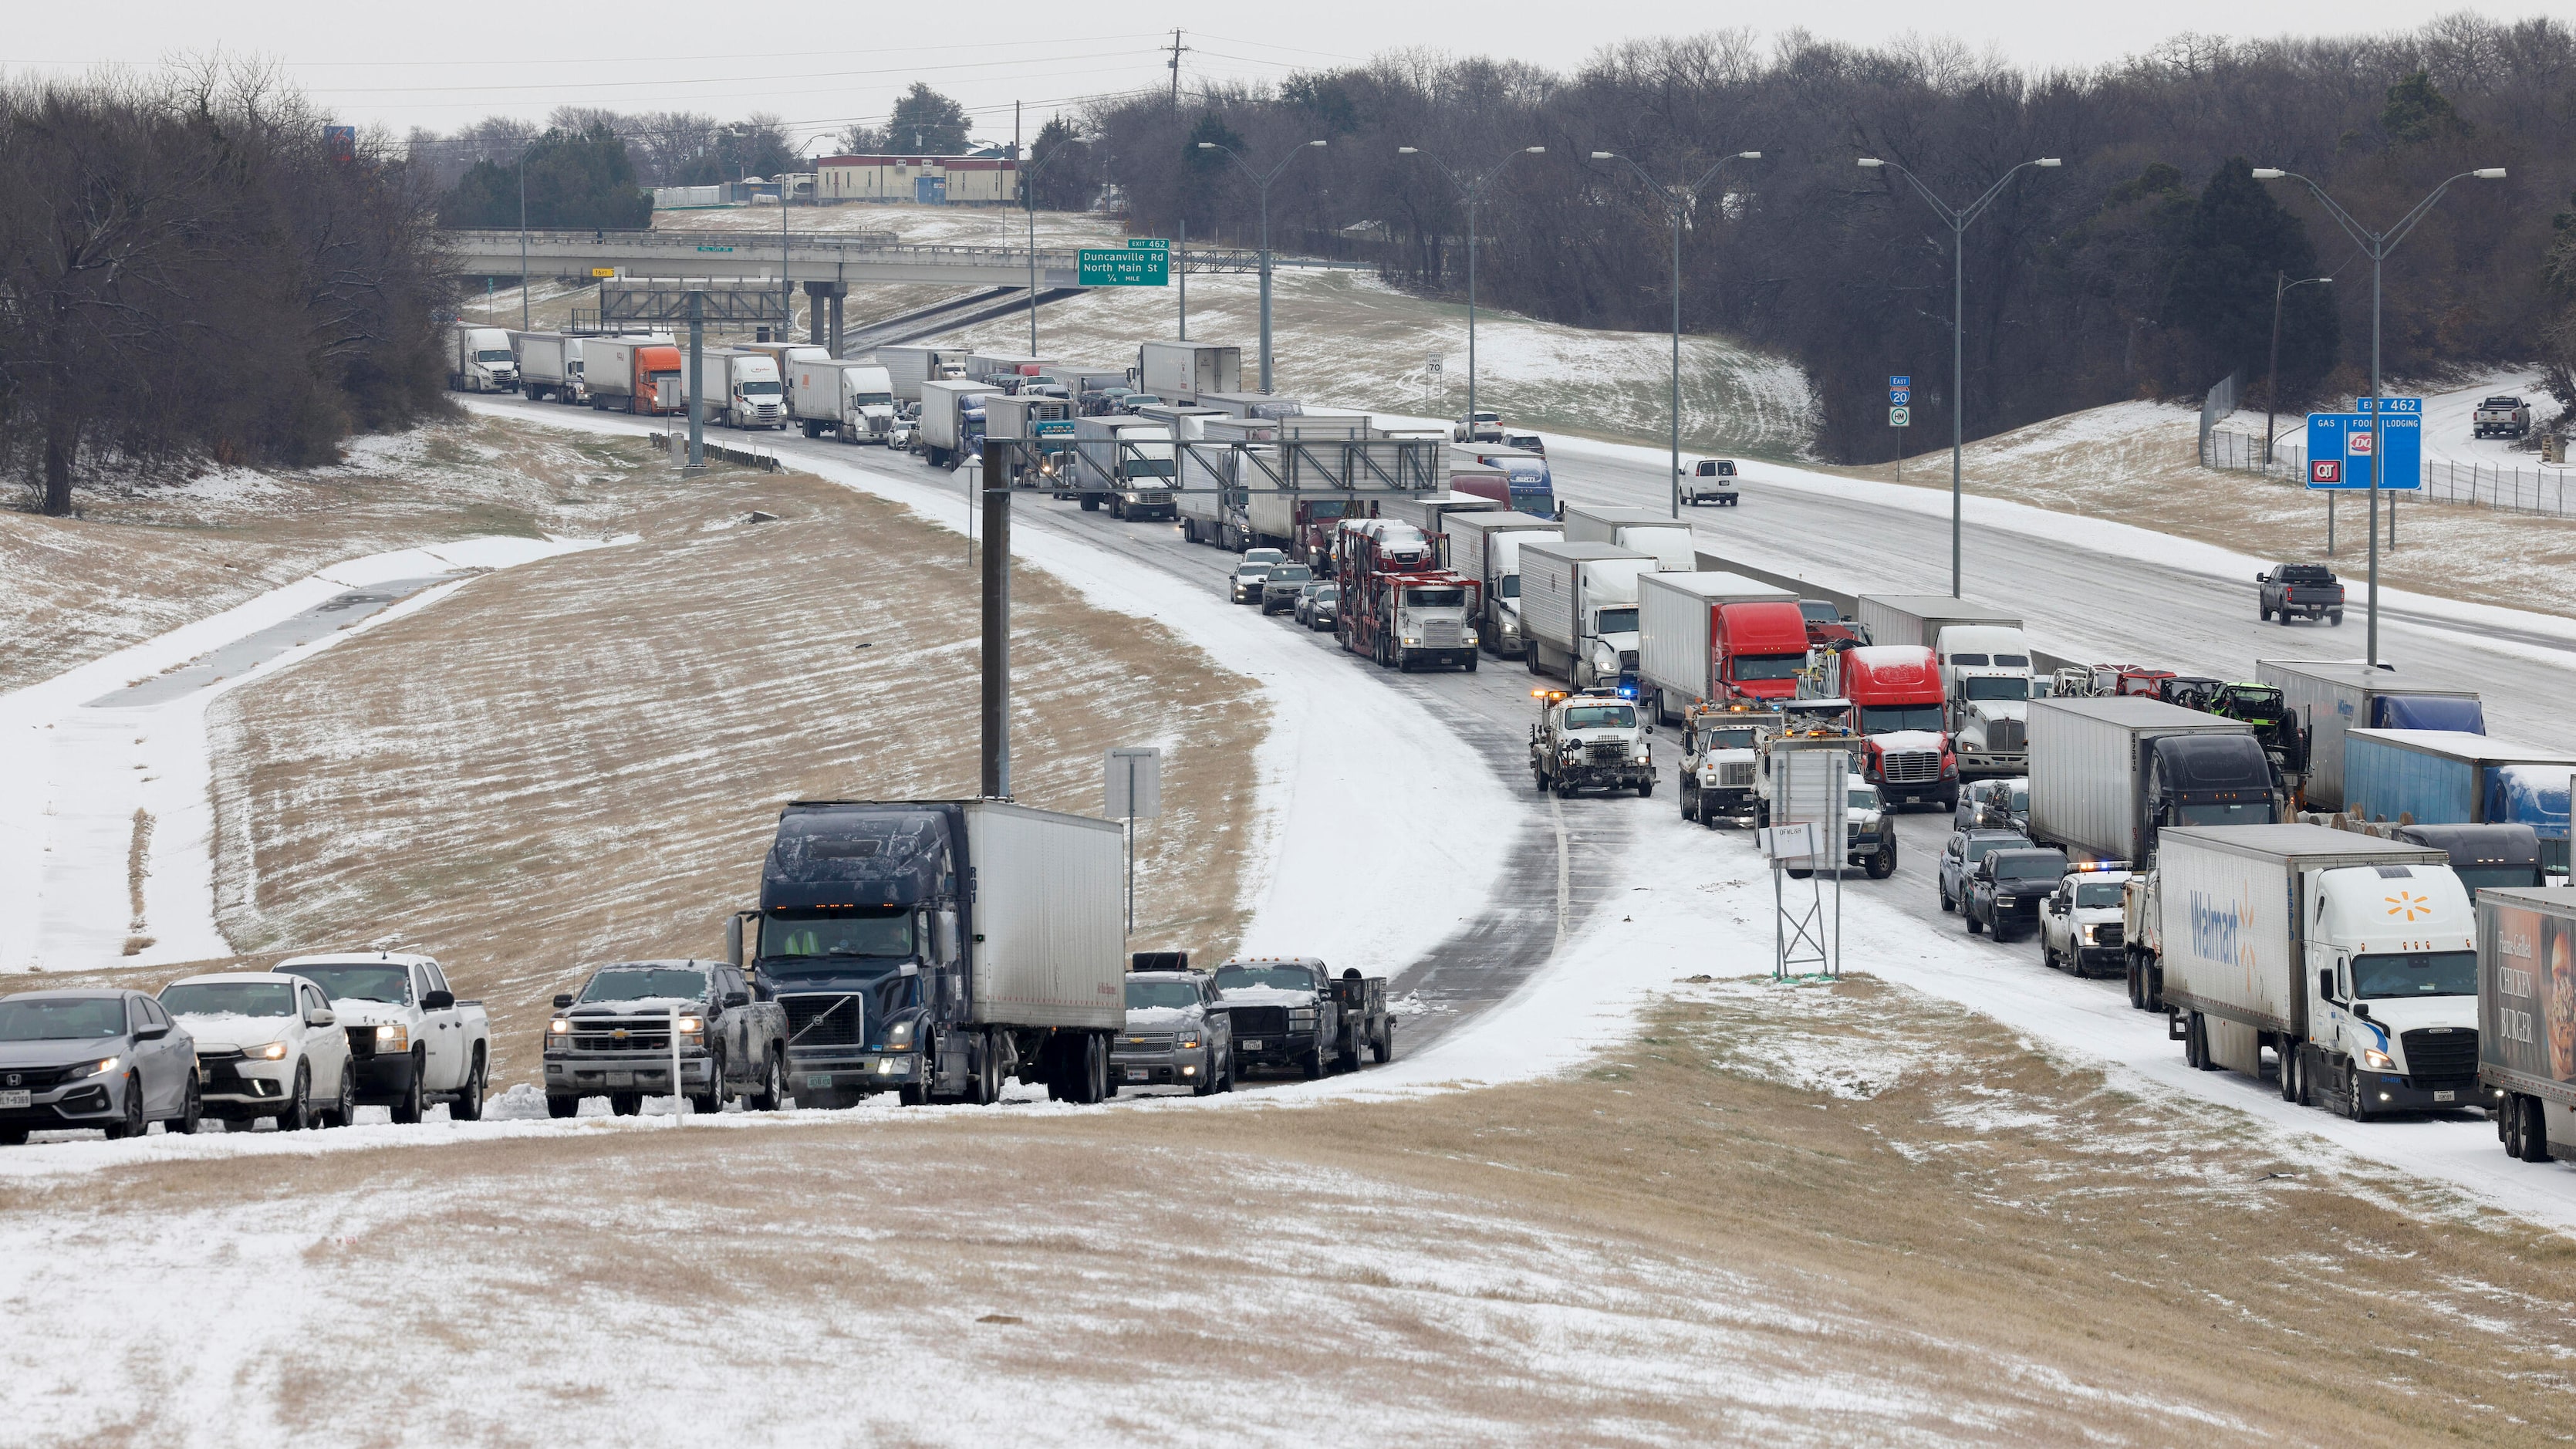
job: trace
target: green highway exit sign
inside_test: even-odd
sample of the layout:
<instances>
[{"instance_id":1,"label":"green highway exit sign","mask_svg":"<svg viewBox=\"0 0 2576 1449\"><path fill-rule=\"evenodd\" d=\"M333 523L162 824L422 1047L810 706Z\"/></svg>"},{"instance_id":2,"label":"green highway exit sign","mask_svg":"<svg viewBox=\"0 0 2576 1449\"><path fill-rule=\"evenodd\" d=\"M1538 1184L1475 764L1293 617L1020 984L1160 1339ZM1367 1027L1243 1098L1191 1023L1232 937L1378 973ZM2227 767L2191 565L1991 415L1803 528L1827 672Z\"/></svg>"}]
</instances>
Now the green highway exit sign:
<instances>
[{"instance_id":1,"label":"green highway exit sign","mask_svg":"<svg viewBox=\"0 0 2576 1449\"><path fill-rule=\"evenodd\" d=\"M1168 250L1131 246L1117 249L1085 248L1078 251L1078 284L1082 286L1169 286L1170 254Z\"/></svg>"}]
</instances>

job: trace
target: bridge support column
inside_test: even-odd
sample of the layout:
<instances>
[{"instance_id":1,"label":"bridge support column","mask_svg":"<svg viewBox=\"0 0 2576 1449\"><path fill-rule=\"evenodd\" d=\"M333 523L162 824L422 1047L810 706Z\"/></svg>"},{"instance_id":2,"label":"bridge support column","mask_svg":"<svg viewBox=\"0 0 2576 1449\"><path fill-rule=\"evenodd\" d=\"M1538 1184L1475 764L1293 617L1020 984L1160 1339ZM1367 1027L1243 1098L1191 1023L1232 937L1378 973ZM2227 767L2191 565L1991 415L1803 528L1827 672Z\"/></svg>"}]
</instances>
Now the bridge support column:
<instances>
[{"instance_id":1,"label":"bridge support column","mask_svg":"<svg viewBox=\"0 0 2576 1449\"><path fill-rule=\"evenodd\" d=\"M814 345L827 345L827 309L829 314L829 346L834 356L839 354L841 300L847 293L847 283L842 281L807 281L802 284L809 301L809 340Z\"/></svg>"}]
</instances>

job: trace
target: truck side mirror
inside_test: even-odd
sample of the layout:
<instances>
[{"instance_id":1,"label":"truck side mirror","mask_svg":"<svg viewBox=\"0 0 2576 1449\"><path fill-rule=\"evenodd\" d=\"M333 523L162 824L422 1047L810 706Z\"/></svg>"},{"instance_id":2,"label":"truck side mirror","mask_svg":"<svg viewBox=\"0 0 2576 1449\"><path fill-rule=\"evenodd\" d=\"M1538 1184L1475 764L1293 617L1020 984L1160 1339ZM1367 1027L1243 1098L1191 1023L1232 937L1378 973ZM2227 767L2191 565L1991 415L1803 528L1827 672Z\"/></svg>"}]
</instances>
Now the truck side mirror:
<instances>
[{"instance_id":1,"label":"truck side mirror","mask_svg":"<svg viewBox=\"0 0 2576 1449\"><path fill-rule=\"evenodd\" d=\"M747 1006L750 1002L749 992L744 991L733 991L725 994L722 1003L725 1009L735 1009Z\"/></svg>"},{"instance_id":2,"label":"truck side mirror","mask_svg":"<svg viewBox=\"0 0 2576 1449\"><path fill-rule=\"evenodd\" d=\"M421 1003L424 1010L433 1011L452 1009L456 1003L452 993L444 990L434 990L424 994Z\"/></svg>"},{"instance_id":3,"label":"truck side mirror","mask_svg":"<svg viewBox=\"0 0 2576 1449\"><path fill-rule=\"evenodd\" d=\"M560 1010L570 1008L574 1003L575 997L569 993L558 993L552 999L552 1004L555 1009Z\"/></svg>"}]
</instances>

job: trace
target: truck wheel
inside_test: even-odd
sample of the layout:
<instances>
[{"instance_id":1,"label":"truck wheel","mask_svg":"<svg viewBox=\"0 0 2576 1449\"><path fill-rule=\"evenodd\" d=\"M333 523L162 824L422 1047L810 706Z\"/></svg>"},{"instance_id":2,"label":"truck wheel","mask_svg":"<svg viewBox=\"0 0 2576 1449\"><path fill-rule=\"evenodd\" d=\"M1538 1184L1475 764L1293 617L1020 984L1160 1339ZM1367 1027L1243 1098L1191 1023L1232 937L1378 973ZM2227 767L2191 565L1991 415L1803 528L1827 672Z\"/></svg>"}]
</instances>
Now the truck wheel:
<instances>
[{"instance_id":1,"label":"truck wheel","mask_svg":"<svg viewBox=\"0 0 2576 1449\"><path fill-rule=\"evenodd\" d=\"M2344 620L2343 610L2338 609L2331 612L2328 616L2329 625L2339 627Z\"/></svg>"},{"instance_id":2,"label":"truck wheel","mask_svg":"<svg viewBox=\"0 0 2576 1449\"><path fill-rule=\"evenodd\" d=\"M2282 1099L2291 1104L2298 1104L2302 1097L2299 1081L2301 1065L2299 1048L2284 1039L2276 1038L2277 1079Z\"/></svg>"},{"instance_id":3,"label":"truck wheel","mask_svg":"<svg viewBox=\"0 0 2576 1449\"><path fill-rule=\"evenodd\" d=\"M711 1053L709 1059L709 1073L707 1089L704 1093L689 1094L690 1108L700 1114L711 1115L721 1112L723 1103L723 1086L725 1065L720 1053Z\"/></svg>"},{"instance_id":4,"label":"truck wheel","mask_svg":"<svg viewBox=\"0 0 2576 1449\"><path fill-rule=\"evenodd\" d=\"M1085 1092L1083 1100L1088 1103L1104 1103L1115 1094L1116 1087L1111 1078L1107 1038L1099 1033L1084 1037Z\"/></svg>"},{"instance_id":5,"label":"truck wheel","mask_svg":"<svg viewBox=\"0 0 2576 1449\"><path fill-rule=\"evenodd\" d=\"M1965 924L1967 934L1973 936L1983 934L1984 927L1973 914L1971 910L1963 909L1961 913Z\"/></svg>"},{"instance_id":6,"label":"truck wheel","mask_svg":"<svg viewBox=\"0 0 2576 1449\"><path fill-rule=\"evenodd\" d=\"M1080 505L1083 511L1097 511L1099 507L1099 499L1095 496L1085 494L1080 501Z\"/></svg>"},{"instance_id":7,"label":"truck wheel","mask_svg":"<svg viewBox=\"0 0 2576 1449\"><path fill-rule=\"evenodd\" d=\"M2124 967L2125 983L2129 1002L2133 1010L2145 1010L2142 984L2142 969L2135 951L2124 951Z\"/></svg>"},{"instance_id":8,"label":"truck wheel","mask_svg":"<svg viewBox=\"0 0 2576 1449\"><path fill-rule=\"evenodd\" d=\"M1865 867L1868 878L1882 881L1891 877L1896 869L1896 856L1893 844L1888 844L1870 858Z\"/></svg>"},{"instance_id":9,"label":"truck wheel","mask_svg":"<svg viewBox=\"0 0 2576 1449\"><path fill-rule=\"evenodd\" d=\"M637 1092L615 1092L608 1094L612 1115L632 1117L639 1114L642 1102L642 1094Z\"/></svg>"},{"instance_id":10,"label":"truck wheel","mask_svg":"<svg viewBox=\"0 0 2576 1449\"><path fill-rule=\"evenodd\" d=\"M2183 1049L2186 1067L2197 1070L2201 1068L2199 1041L2199 1017L2196 1012L2185 1017L2183 1040Z\"/></svg>"},{"instance_id":11,"label":"truck wheel","mask_svg":"<svg viewBox=\"0 0 2576 1449\"><path fill-rule=\"evenodd\" d=\"M1325 1072L1324 1048L1320 1040L1300 1058L1299 1065L1302 1075L1309 1080L1319 1079Z\"/></svg>"},{"instance_id":12,"label":"truck wheel","mask_svg":"<svg viewBox=\"0 0 2576 1449\"><path fill-rule=\"evenodd\" d=\"M479 1121L482 1117L488 1074L488 1066L483 1049L477 1046L467 1079L449 1105L451 1120L467 1122Z\"/></svg>"},{"instance_id":13,"label":"truck wheel","mask_svg":"<svg viewBox=\"0 0 2576 1449\"><path fill-rule=\"evenodd\" d=\"M977 1105L996 1105L1003 1099L1003 1080L999 1067L1000 1053L996 1042L988 1035L979 1045L979 1062L972 1100Z\"/></svg>"},{"instance_id":14,"label":"truck wheel","mask_svg":"<svg viewBox=\"0 0 2576 1449\"><path fill-rule=\"evenodd\" d=\"M2270 622L2273 611L2269 606L2258 603L2258 622Z\"/></svg>"},{"instance_id":15,"label":"truck wheel","mask_svg":"<svg viewBox=\"0 0 2576 1449\"><path fill-rule=\"evenodd\" d=\"M1389 1016L1383 1020L1373 1047L1373 1052L1376 1062L1381 1065L1393 1060L1395 1055L1395 1018Z\"/></svg>"},{"instance_id":16,"label":"truck wheel","mask_svg":"<svg viewBox=\"0 0 2576 1449\"><path fill-rule=\"evenodd\" d=\"M2344 1074L2344 1115L2350 1120L2357 1122L2366 1121L2371 1113L2366 1098L2366 1089L2360 1079L2360 1069L2356 1066L2348 1066Z\"/></svg>"},{"instance_id":17,"label":"truck wheel","mask_svg":"<svg viewBox=\"0 0 2576 1449\"><path fill-rule=\"evenodd\" d=\"M2546 1134L2545 1108L2541 1098L2519 1095L2521 1151L2516 1155L2525 1163L2544 1164L2554 1160Z\"/></svg>"},{"instance_id":18,"label":"truck wheel","mask_svg":"<svg viewBox=\"0 0 2576 1449\"><path fill-rule=\"evenodd\" d=\"M422 1120L423 1112L422 1084L425 1073L425 1056L416 1049L412 1056L408 1083L401 1096L391 1106L391 1120L398 1124L417 1124Z\"/></svg>"},{"instance_id":19,"label":"truck wheel","mask_svg":"<svg viewBox=\"0 0 2576 1449\"><path fill-rule=\"evenodd\" d=\"M778 1111L784 1098L783 1046L774 1042L768 1056L768 1062L760 1088L747 1101L748 1110L763 1112Z\"/></svg>"},{"instance_id":20,"label":"truck wheel","mask_svg":"<svg viewBox=\"0 0 2576 1449\"><path fill-rule=\"evenodd\" d=\"M1545 796L1549 791L1549 783L1545 774L1534 769L1533 774L1534 786L1537 792Z\"/></svg>"},{"instance_id":21,"label":"truck wheel","mask_svg":"<svg viewBox=\"0 0 2576 1449\"><path fill-rule=\"evenodd\" d=\"M1700 795L1686 780L1677 789L1677 797L1682 817L1686 821L1694 821L1699 814Z\"/></svg>"},{"instance_id":22,"label":"truck wheel","mask_svg":"<svg viewBox=\"0 0 2576 1449\"><path fill-rule=\"evenodd\" d=\"M548 1116L553 1119L569 1119L577 1116L580 1104L580 1097L561 1094L549 1094L547 1098Z\"/></svg>"},{"instance_id":23,"label":"truck wheel","mask_svg":"<svg viewBox=\"0 0 2576 1449\"><path fill-rule=\"evenodd\" d=\"M1479 667L1478 655L1471 653L1464 666L1464 672L1473 673L1477 672Z\"/></svg>"},{"instance_id":24,"label":"truck wheel","mask_svg":"<svg viewBox=\"0 0 2576 1449\"><path fill-rule=\"evenodd\" d=\"M1636 786L1636 792L1640 798L1648 798L1652 796L1654 788L1654 780L1650 777L1638 782Z\"/></svg>"}]
</instances>

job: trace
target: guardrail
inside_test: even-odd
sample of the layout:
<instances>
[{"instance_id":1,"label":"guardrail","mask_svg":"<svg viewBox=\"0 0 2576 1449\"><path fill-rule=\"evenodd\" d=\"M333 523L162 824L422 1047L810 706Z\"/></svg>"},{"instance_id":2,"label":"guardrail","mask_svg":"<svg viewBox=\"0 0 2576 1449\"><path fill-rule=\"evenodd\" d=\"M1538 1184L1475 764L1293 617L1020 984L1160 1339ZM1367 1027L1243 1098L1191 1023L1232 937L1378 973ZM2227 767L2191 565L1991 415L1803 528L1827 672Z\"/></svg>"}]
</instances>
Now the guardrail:
<instances>
[{"instance_id":1,"label":"guardrail","mask_svg":"<svg viewBox=\"0 0 2576 1449\"><path fill-rule=\"evenodd\" d=\"M701 449L704 456L735 463L773 473L786 471L786 464L778 455L702 439ZM663 453L685 452L687 444L685 433L655 432L648 435L654 447Z\"/></svg>"},{"instance_id":2,"label":"guardrail","mask_svg":"<svg viewBox=\"0 0 2576 1449\"><path fill-rule=\"evenodd\" d=\"M779 258L783 249L790 259L876 263L1014 268L1026 271L1032 258L1028 247L901 243L889 233L601 231L530 231L524 235L530 262L566 256L591 257L607 253L670 256L677 268L671 275L688 275L688 259L718 257L758 266ZM517 256L523 235L516 230L458 229L441 233L457 251L490 256ZM1252 272L1260 265L1257 249L1192 249L1185 254L1185 270L1192 272ZM1363 269L1366 264L1273 254L1272 269ZM1042 247L1034 251L1038 268L1076 269L1080 248Z\"/></svg>"}]
</instances>

